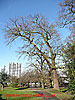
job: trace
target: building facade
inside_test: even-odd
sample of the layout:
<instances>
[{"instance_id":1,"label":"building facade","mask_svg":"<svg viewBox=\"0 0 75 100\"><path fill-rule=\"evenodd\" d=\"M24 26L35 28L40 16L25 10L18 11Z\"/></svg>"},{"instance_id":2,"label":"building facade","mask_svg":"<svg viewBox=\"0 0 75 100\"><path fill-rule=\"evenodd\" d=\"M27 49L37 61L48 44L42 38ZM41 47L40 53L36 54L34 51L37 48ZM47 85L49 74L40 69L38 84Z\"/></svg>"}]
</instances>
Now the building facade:
<instances>
[{"instance_id":1,"label":"building facade","mask_svg":"<svg viewBox=\"0 0 75 100\"><path fill-rule=\"evenodd\" d=\"M12 62L14 63L9 63L9 75L11 76L15 76L19 78L20 76L21 78L21 63L16 63Z\"/></svg>"}]
</instances>

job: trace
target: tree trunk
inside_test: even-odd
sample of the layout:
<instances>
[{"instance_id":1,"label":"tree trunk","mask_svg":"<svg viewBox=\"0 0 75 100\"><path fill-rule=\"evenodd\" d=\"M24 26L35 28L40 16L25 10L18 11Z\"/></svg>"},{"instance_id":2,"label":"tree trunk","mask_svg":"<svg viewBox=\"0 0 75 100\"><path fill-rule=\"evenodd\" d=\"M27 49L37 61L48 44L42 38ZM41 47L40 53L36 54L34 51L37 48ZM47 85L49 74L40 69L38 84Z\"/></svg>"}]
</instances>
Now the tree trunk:
<instances>
[{"instance_id":1,"label":"tree trunk","mask_svg":"<svg viewBox=\"0 0 75 100\"><path fill-rule=\"evenodd\" d=\"M53 81L54 85L54 89L59 90L59 86L57 74L56 69L53 69L52 74Z\"/></svg>"},{"instance_id":2,"label":"tree trunk","mask_svg":"<svg viewBox=\"0 0 75 100\"><path fill-rule=\"evenodd\" d=\"M41 81L40 83L40 88L41 86Z\"/></svg>"},{"instance_id":3,"label":"tree trunk","mask_svg":"<svg viewBox=\"0 0 75 100\"><path fill-rule=\"evenodd\" d=\"M4 89L4 85L0 83L0 90L3 90Z\"/></svg>"},{"instance_id":4,"label":"tree trunk","mask_svg":"<svg viewBox=\"0 0 75 100\"><path fill-rule=\"evenodd\" d=\"M36 87L36 81L35 83L35 89Z\"/></svg>"},{"instance_id":5,"label":"tree trunk","mask_svg":"<svg viewBox=\"0 0 75 100\"><path fill-rule=\"evenodd\" d=\"M50 78L50 88L52 88L52 80Z\"/></svg>"},{"instance_id":6,"label":"tree trunk","mask_svg":"<svg viewBox=\"0 0 75 100\"><path fill-rule=\"evenodd\" d=\"M52 48L50 47L51 56L52 64L52 76L54 84L54 89L59 90L59 87L58 78L55 66L55 62L56 54L53 54Z\"/></svg>"},{"instance_id":7,"label":"tree trunk","mask_svg":"<svg viewBox=\"0 0 75 100\"><path fill-rule=\"evenodd\" d=\"M29 81L28 84L28 89L30 86L29 85Z\"/></svg>"},{"instance_id":8,"label":"tree trunk","mask_svg":"<svg viewBox=\"0 0 75 100\"><path fill-rule=\"evenodd\" d=\"M44 89L44 79L41 80L42 85L42 89Z\"/></svg>"}]
</instances>

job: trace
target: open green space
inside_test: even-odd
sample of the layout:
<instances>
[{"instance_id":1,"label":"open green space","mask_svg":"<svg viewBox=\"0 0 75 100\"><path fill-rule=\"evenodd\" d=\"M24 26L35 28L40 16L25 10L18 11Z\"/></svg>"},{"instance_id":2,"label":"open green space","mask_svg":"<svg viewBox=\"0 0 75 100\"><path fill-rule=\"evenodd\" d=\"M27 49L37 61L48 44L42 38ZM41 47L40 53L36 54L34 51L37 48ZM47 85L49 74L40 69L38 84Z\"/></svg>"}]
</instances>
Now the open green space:
<instances>
[{"instance_id":1,"label":"open green space","mask_svg":"<svg viewBox=\"0 0 75 100\"><path fill-rule=\"evenodd\" d=\"M51 94L55 94L55 96L61 100L75 100L74 96L67 92L60 92L67 89L61 89L61 91L56 90L52 89L48 90L47 92Z\"/></svg>"},{"instance_id":2,"label":"open green space","mask_svg":"<svg viewBox=\"0 0 75 100\"><path fill-rule=\"evenodd\" d=\"M14 90L14 89L18 89L18 88L5 88L4 90L0 90L0 94L2 94L1 98L2 97L2 99L6 99L6 100L42 100L42 97L6 97L6 94L37 94L31 91L29 91L24 89L24 90ZM9 90L10 89L10 90ZM12 90L13 89L13 90Z\"/></svg>"},{"instance_id":3,"label":"open green space","mask_svg":"<svg viewBox=\"0 0 75 100\"><path fill-rule=\"evenodd\" d=\"M0 90L0 94L2 94L1 98L2 96L2 99L11 100L43 100L43 98L41 97L6 97L6 94L38 94L34 92L33 93L34 89L30 88L32 89L28 88L29 89L17 88L8 87L4 88L4 90ZM39 88L38 90L36 87L36 92L37 90L40 91L44 91L51 94L55 94L55 96L61 100L74 100L74 96L69 94L65 92L61 92L57 90L51 89L43 89L43 90ZM20 89L21 89L21 90L20 91ZM22 91L22 89L23 89L23 90Z\"/></svg>"}]
</instances>

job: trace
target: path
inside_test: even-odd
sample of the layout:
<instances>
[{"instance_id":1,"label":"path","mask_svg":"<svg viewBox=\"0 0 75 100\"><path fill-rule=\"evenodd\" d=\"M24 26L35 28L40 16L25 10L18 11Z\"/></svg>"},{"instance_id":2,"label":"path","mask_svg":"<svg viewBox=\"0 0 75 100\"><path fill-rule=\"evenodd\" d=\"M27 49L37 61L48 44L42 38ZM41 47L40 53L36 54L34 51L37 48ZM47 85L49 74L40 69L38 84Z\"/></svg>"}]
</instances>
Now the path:
<instances>
[{"instance_id":1,"label":"path","mask_svg":"<svg viewBox=\"0 0 75 100\"><path fill-rule=\"evenodd\" d=\"M53 97L43 97L43 100L60 100L55 96ZM35 90L37 91L32 91L36 93L45 95L46 94L50 94L48 93L43 91L39 91Z\"/></svg>"}]
</instances>

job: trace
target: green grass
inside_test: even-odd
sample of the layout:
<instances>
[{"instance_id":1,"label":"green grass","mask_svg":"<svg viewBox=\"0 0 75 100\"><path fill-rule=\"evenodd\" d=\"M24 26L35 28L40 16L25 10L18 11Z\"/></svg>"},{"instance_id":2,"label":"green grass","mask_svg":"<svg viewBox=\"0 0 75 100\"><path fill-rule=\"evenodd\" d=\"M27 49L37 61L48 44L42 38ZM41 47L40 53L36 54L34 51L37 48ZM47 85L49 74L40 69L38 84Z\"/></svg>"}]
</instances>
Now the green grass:
<instances>
[{"instance_id":1,"label":"green grass","mask_svg":"<svg viewBox=\"0 0 75 100\"><path fill-rule=\"evenodd\" d=\"M23 89L27 89L29 88L21 87L14 87L16 88L10 87L5 87L4 90L14 90Z\"/></svg>"},{"instance_id":2,"label":"green grass","mask_svg":"<svg viewBox=\"0 0 75 100\"><path fill-rule=\"evenodd\" d=\"M56 97L59 98L60 100L72 100L72 99L74 96L73 95L68 95L66 92L63 93L63 92L61 92L57 90L51 89L46 92L50 93L50 94L55 94ZM74 99L73 100L74 100Z\"/></svg>"},{"instance_id":3,"label":"green grass","mask_svg":"<svg viewBox=\"0 0 75 100\"><path fill-rule=\"evenodd\" d=\"M65 92L69 89L67 88L60 88L60 89L61 92Z\"/></svg>"},{"instance_id":4,"label":"green grass","mask_svg":"<svg viewBox=\"0 0 75 100\"><path fill-rule=\"evenodd\" d=\"M31 91L31 88L28 88L28 89L18 90L18 89L22 89L22 88L12 88L12 87L6 87L6 88L4 88L4 90L0 90L0 94L2 94L2 99L6 99L6 100L43 100L43 98L42 97L6 97L6 94L36 94L36 93L32 92L34 90L32 89L32 91ZM39 89L39 90L41 90L41 91L45 91L51 94L55 94L56 97L59 98L60 100L72 100L72 98L74 97L73 95L69 95L66 92L61 92L61 90L64 91L65 89L61 89L59 92L58 90L54 90L54 89L41 89L41 88L38 88L37 90ZM16 90L17 89L17 90ZM73 100L74 100L74 99Z\"/></svg>"},{"instance_id":5,"label":"green grass","mask_svg":"<svg viewBox=\"0 0 75 100\"><path fill-rule=\"evenodd\" d=\"M42 100L42 97L6 97L6 94L37 94L31 91L28 91L24 89L25 90L7 90L10 89L15 89L13 88L5 88L4 90L0 90L0 94L2 94L1 98L2 96L2 99L11 100Z\"/></svg>"}]
</instances>

